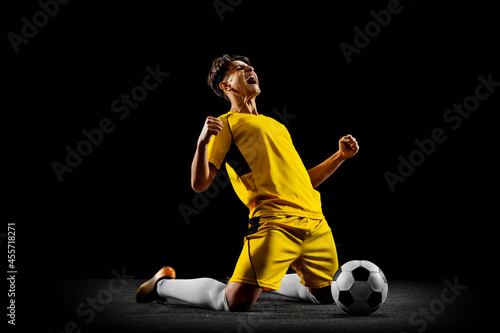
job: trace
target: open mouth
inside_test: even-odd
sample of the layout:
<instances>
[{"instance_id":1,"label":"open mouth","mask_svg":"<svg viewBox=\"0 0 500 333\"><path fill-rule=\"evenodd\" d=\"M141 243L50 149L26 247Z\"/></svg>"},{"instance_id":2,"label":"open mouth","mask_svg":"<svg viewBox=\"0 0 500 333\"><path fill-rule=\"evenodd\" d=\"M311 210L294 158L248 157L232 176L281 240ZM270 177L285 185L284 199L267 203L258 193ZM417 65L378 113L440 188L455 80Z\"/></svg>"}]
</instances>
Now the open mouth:
<instances>
[{"instance_id":1,"label":"open mouth","mask_svg":"<svg viewBox=\"0 0 500 333\"><path fill-rule=\"evenodd\" d=\"M257 84L256 78L255 75L253 75L253 74L249 76L246 80L247 84L252 85Z\"/></svg>"}]
</instances>

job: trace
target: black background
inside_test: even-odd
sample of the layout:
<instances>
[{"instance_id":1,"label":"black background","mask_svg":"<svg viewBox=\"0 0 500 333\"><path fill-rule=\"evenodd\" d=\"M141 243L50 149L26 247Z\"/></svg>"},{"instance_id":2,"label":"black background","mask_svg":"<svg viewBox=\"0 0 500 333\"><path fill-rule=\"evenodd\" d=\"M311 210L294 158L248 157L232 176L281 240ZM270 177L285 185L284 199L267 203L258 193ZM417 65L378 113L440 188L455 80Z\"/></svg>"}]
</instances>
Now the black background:
<instances>
[{"instance_id":1,"label":"black background","mask_svg":"<svg viewBox=\"0 0 500 333\"><path fill-rule=\"evenodd\" d=\"M109 278L113 269L146 279L164 264L175 267L180 278L207 276L221 279L230 276L239 255L247 225L247 210L228 185L198 213L190 216L188 225L180 212L179 205L193 206L194 193L190 187L190 166L203 121L208 115L217 116L229 111L229 104L215 95L205 82L212 60L224 53L248 55L259 77L262 93L257 99L259 113L275 117L274 109L296 116L286 125L307 168L317 165L337 150L339 137L351 133L360 143L360 151L320 187L324 212L337 241L340 264L352 259L367 259L379 265L389 278L439 279L459 277L461 281L477 278L479 268L493 258L496 198L496 143L494 139L500 88L454 131L442 118L445 111L474 93L480 75L500 81L498 42L499 26L492 3L464 2L401 1L402 10L348 64L339 46L342 41L353 45L356 25L362 29L373 18L369 11L386 9L388 1L297 2L244 0L219 17L212 1L132 2L72 2L60 6L58 13L15 53L8 39L4 38L6 77L3 104L4 161L7 198L4 213L5 222L17 222L18 271L50 278ZM54 161L64 163L67 145L75 148L84 137L81 131L96 128L103 117L111 119L116 128L59 183L51 166ZM434 128L443 128L448 138L402 183L397 183L393 193L383 176L386 171L397 173L400 155L406 158L416 149L415 140L429 139ZM142 83L148 65L170 74L122 121L111 111L111 103ZM4 37L10 32L20 34L23 15L30 19L41 8L34 0L5 11Z\"/></svg>"}]
</instances>

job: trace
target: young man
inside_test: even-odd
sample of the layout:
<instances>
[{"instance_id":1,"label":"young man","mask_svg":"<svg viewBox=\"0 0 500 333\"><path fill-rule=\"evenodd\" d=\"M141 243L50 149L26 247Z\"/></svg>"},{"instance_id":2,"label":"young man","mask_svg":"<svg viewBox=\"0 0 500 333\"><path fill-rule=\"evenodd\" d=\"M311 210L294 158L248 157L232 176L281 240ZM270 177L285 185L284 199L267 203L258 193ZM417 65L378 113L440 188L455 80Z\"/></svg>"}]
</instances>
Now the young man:
<instances>
[{"instance_id":1,"label":"young man","mask_svg":"<svg viewBox=\"0 0 500 333\"><path fill-rule=\"evenodd\" d=\"M216 118L208 116L200 134L192 166L191 184L195 192L201 192L208 188L224 162L232 184L237 195L250 210L249 230L233 274L227 285L209 278L186 280L175 279L175 271L170 267L165 267L138 289L135 300L141 303L173 297L203 307L224 311L247 311L253 306L263 289L274 290L283 295L318 304L333 303L330 287L333 276L338 268L337 254L331 230L322 214L320 194L314 189L323 182L339 167L342 162L356 154L359 148L355 139L350 134L339 139L339 150L324 162L308 170L304 166L285 127L275 120L258 113L255 99L261 91L258 78L247 57L223 55L213 61L207 82L218 96L225 98L231 103L230 111ZM298 274L286 274L289 267L294 268Z\"/></svg>"}]
</instances>

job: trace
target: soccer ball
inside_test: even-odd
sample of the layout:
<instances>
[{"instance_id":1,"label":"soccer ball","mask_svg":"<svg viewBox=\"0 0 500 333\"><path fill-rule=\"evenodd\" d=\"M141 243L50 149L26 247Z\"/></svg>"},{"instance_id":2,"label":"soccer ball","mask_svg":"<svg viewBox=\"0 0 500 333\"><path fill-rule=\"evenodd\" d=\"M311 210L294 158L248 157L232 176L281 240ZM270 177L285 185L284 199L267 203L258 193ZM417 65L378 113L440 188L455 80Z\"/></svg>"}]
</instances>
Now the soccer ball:
<instances>
[{"instance_id":1,"label":"soccer ball","mask_svg":"<svg viewBox=\"0 0 500 333\"><path fill-rule=\"evenodd\" d=\"M333 278L331 289L333 297L338 307L345 312L352 315L367 315L377 310L386 301L388 290L388 284L385 276L381 269L370 261L362 260L354 260L346 263L338 269Z\"/></svg>"}]
</instances>

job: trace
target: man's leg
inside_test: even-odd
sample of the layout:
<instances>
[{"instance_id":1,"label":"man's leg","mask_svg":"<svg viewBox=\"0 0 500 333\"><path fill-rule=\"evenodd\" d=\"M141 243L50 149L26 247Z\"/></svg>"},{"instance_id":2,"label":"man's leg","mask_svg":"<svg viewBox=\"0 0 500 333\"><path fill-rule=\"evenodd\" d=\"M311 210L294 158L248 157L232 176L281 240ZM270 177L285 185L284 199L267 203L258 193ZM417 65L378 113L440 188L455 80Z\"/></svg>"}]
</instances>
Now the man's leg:
<instances>
[{"instance_id":1,"label":"man's leg","mask_svg":"<svg viewBox=\"0 0 500 333\"><path fill-rule=\"evenodd\" d=\"M256 286L235 282L230 282L227 286L219 281L207 278L185 280L175 279L168 279L160 280L157 285L157 290L159 297L166 298L172 297L190 303L194 305L219 311L248 311L254 304L260 295L262 288Z\"/></svg>"},{"instance_id":2,"label":"man's leg","mask_svg":"<svg viewBox=\"0 0 500 333\"><path fill-rule=\"evenodd\" d=\"M296 261L291 264L291 267L296 270L299 275L295 274L288 274L282 279L280 290L277 292L282 295L318 304L330 304L334 303L330 285L332 278L338 267L338 260L335 245L331 231L325 220L312 220L306 219L307 223L311 226L312 233L304 239L301 256ZM301 282L300 275L304 280L305 285L317 286L317 288L309 288L304 286Z\"/></svg>"},{"instance_id":3,"label":"man's leg","mask_svg":"<svg viewBox=\"0 0 500 333\"><path fill-rule=\"evenodd\" d=\"M230 310L235 312L242 311L248 311L255 303L262 292L262 288L257 286L252 285L238 282L229 282L225 291L227 300Z\"/></svg>"},{"instance_id":4,"label":"man's leg","mask_svg":"<svg viewBox=\"0 0 500 333\"><path fill-rule=\"evenodd\" d=\"M180 279L165 279L158 281L156 288L158 295L162 298L167 299L171 297L190 303L194 305L219 311L230 311L225 295L225 291L226 285L216 280L207 278L206 278L184 280Z\"/></svg>"},{"instance_id":5,"label":"man's leg","mask_svg":"<svg viewBox=\"0 0 500 333\"><path fill-rule=\"evenodd\" d=\"M321 288L314 288L316 289L305 287L300 281L300 277L296 274L288 274L282 279L280 290L276 291L276 293L281 295L311 303L318 304L333 304L334 302L330 286Z\"/></svg>"}]
</instances>

